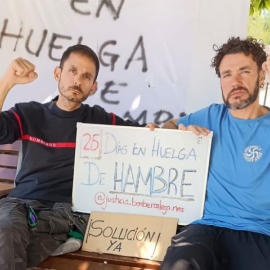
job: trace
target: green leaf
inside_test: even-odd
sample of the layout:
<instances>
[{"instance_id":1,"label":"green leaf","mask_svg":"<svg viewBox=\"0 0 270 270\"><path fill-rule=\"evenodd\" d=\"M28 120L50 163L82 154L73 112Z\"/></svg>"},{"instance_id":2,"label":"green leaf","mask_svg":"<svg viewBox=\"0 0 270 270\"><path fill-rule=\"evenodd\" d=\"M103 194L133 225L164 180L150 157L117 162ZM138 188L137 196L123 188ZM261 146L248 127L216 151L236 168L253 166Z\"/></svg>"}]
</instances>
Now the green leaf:
<instances>
[{"instance_id":1,"label":"green leaf","mask_svg":"<svg viewBox=\"0 0 270 270\"><path fill-rule=\"evenodd\" d=\"M249 16L252 16L254 13L254 7L252 6L250 7Z\"/></svg>"}]
</instances>

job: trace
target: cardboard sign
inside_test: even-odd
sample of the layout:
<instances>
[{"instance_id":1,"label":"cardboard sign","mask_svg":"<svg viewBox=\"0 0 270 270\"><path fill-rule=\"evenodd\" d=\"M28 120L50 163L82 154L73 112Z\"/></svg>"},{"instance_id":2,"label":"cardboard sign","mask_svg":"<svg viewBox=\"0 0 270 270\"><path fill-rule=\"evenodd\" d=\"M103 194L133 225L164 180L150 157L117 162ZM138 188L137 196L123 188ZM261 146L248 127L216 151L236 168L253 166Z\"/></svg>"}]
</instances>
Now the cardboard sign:
<instances>
[{"instance_id":1,"label":"cardboard sign","mask_svg":"<svg viewBox=\"0 0 270 270\"><path fill-rule=\"evenodd\" d=\"M184 132L177 130L168 130L158 129L151 131L147 128L124 127L86 124L79 123L77 127L77 133L73 190L73 210L83 212L100 211L149 215L179 218L179 224L187 224L202 217L203 212L212 134L206 137L195 135L191 132Z\"/></svg>"},{"instance_id":2,"label":"cardboard sign","mask_svg":"<svg viewBox=\"0 0 270 270\"><path fill-rule=\"evenodd\" d=\"M92 212L88 224L83 244L82 250L91 252L106 253L125 256L137 257L161 261L164 257L167 249L171 242L171 237L176 234L177 218L166 218L136 215L110 213Z\"/></svg>"}]
</instances>

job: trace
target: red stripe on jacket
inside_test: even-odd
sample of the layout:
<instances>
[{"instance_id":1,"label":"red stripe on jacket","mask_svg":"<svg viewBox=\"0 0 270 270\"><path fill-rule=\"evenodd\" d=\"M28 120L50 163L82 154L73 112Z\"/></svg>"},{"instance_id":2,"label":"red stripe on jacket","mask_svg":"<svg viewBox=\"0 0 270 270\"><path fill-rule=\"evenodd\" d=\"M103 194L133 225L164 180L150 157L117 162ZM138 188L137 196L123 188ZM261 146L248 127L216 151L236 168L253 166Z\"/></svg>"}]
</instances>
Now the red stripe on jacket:
<instances>
[{"instance_id":1,"label":"red stripe on jacket","mask_svg":"<svg viewBox=\"0 0 270 270\"><path fill-rule=\"evenodd\" d=\"M112 117L112 125L116 125L116 118L114 113L110 113Z\"/></svg>"},{"instance_id":2,"label":"red stripe on jacket","mask_svg":"<svg viewBox=\"0 0 270 270\"><path fill-rule=\"evenodd\" d=\"M35 143L41 144L48 147L57 148L75 148L76 144L77 143L65 142L60 142L62 143L56 142L47 142L39 138L29 135L24 135L22 129L22 125L21 120L18 114L14 111L10 110L14 115L16 119L18 122L20 130L21 135L21 139L24 140L28 140Z\"/></svg>"},{"instance_id":3,"label":"red stripe on jacket","mask_svg":"<svg viewBox=\"0 0 270 270\"><path fill-rule=\"evenodd\" d=\"M19 125L21 135L21 139L23 139L23 134L21 120L19 116L15 111L11 110L10 110L14 115Z\"/></svg>"}]
</instances>

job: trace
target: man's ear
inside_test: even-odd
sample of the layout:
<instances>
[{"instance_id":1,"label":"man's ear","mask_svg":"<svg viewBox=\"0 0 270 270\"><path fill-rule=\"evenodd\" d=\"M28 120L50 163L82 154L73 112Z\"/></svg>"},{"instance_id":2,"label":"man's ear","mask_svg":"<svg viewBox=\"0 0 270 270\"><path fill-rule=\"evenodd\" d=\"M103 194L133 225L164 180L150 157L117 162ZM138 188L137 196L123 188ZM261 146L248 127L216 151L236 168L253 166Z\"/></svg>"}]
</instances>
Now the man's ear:
<instances>
[{"instance_id":1,"label":"man's ear","mask_svg":"<svg viewBox=\"0 0 270 270\"><path fill-rule=\"evenodd\" d=\"M54 72L54 77L57 82L59 82L60 79L61 69L60 67L55 67Z\"/></svg>"},{"instance_id":2,"label":"man's ear","mask_svg":"<svg viewBox=\"0 0 270 270\"><path fill-rule=\"evenodd\" d=\"M260 88L262 84L263 86L265 79L265 71L264 70L260 70L259 77L259 84Z\"/></svg>"},{"instance_id":3,"label":"man's ear","mask_svg":"<svg viewBox=\"0 0 270 270\"><path fill-rule=\"evenodd\" d=\"M91 88L89 94L89 96L94 94L96 91L98 86L98 82L96 81Z\"/></svg>"}]
</instances>

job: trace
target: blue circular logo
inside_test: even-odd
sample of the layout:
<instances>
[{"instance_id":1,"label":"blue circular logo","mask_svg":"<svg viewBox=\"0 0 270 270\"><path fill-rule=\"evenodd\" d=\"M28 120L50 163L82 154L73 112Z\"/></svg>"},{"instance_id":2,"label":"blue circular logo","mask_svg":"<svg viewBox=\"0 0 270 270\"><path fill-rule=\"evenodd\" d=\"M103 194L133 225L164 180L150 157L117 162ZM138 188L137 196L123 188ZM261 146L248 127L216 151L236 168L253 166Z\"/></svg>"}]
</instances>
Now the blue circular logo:
<instances>
[{"instance_id":1,"label":"blue circular logo","mask_svg":"<svg viewBox=\"0 0 270 270\"><path fill-rule=\"evenodd\" d=\"M262 154L262 150L260 146L256 145L252 145L252 146L247 147L244 149L243 156L244 157L246 161L251 162L255 162L259 160L261 158Z\"/></svg>"}]
</instances>

